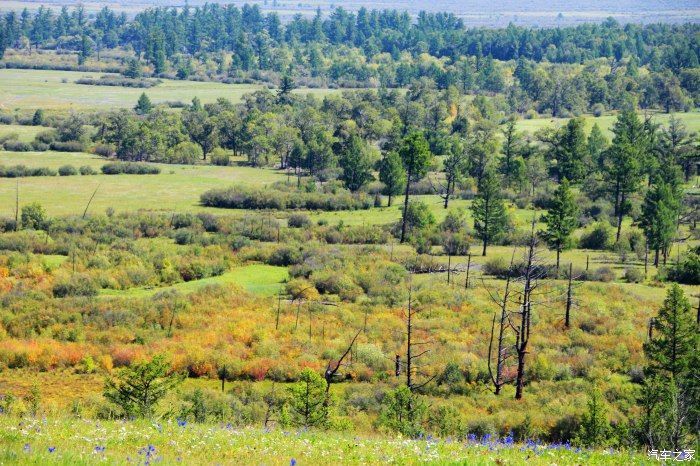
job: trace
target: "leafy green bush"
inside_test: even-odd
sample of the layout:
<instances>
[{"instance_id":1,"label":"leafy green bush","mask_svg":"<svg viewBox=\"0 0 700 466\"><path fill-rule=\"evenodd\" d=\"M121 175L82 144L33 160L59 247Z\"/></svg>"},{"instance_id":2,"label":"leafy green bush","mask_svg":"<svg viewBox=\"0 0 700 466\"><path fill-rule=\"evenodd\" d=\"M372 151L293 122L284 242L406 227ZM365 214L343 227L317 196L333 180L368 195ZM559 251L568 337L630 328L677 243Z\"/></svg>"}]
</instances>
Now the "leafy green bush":
<instances>
[{"instance_id":1,"label":"leafy green bush","mask_svg":"<svg viewBox=\"0 0 700 466\"><path fill-rule=\"evenodd\" d=\"M168 150L164 158L157 160L161 162L175 164L194 164L203 158L203 152L201 147L195 143L187 141L180 143Z\"/></svg>"},{"instance_id":2,"label":"leafy green bush","mask_svg":"<svg viewBox=\"0 0 700 466\"><path fill-rule=\"evenodd\" d=\"M80 296L89 297L98 295L98 287L88 275L76 274L68 279L60 281L54 284L53 289L53 296L59 298Z\"/></svg>"},{"instance_id":3,"label":"leafy green bush","mask_svg":"<svg viewBox=\"0 0 700 466\"><path fill-rule=\"evenodd\" d=\"M112 162L102 166L102 173L107 175L126 174L147 175L160 173L160 168L145 163L129 162Z\"/></svg>"},{"instance_id":4,"label":"leafy green bush","mask_svg":"<svg viewBox=\"0 0 700 466\"><path fill-rule=\"evenodd\" d=\"M609 249L611 245L614 233L612 227L606 222L595 222L581 237L579 243L579 247L586 249L593 249L598 250Z\"/></svg>"},{"instance_id":5,"label":"leafy green bush","mask_svg":"<svg viewBox=\"0 0 700 466\"><path fill-rule=\"evenodd\" d=\"M291 209L304 209L330 211L368 209L372 207L373 203L372 199L365 194L353 194L345 190L339 190L335 193L308 192L294 191L284 191L276 189L260 189L236 186L225 189L213 189L205 192L200 198L203 206L238 209L274 209L278 210Z\"/></svg>"},{"instance_id":6,"label":"leafy green bush","mask_svg":"<svg viewBox=\"0 0 700 466\"><path fill-rule=\"evenodd\" d=\"M98 173L90 166L81 166L79 169L80 174L85 176L90 175L95 175Z\"/></svg>"},{"instance_id":7,"label":"leafy green bush","mask_svg":"<svg viewBox=\"0 0 700 466\"><path fill-rule=\"evenodd\" d=\"M700 256L697 250L695 252L691 252L679 263L671 267L668 272L668 279L680 283L691 285L700 285Z\"/></svg>"},{"instance_id":8,"label":"leafy green bush","mask_svg":"<svg viewBox=\"0 0 700 466\"><path fill-rule=\"evenodd\" d=\"M59 167L58 172L60 176L73 176L78 174L77 170L74 166L70 165L64 165L64 166Z\"/></svg>"},{"instance_id":9,"label":"leafy green bush","mask_svg":"<svg viewBox=\"0 0 700 466\"><path fill-rule=\"evenodd\" d=\"M63 152L82 152L86 149L82 142L76 141L55 141L50 144L51 150Z\"/></svg>"}]
</instances>

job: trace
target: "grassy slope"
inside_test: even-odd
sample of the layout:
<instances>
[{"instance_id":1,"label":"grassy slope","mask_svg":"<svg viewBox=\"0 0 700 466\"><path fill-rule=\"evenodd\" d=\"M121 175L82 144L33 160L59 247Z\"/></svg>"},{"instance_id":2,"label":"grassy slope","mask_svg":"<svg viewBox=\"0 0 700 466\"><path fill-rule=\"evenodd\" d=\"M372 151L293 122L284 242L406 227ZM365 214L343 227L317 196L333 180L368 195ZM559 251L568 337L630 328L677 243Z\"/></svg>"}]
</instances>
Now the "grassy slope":
<instances>
[{"instance_id":1,"label":"grassy slope","mask_svg":"<svg viewBox=\"0 0 700 466\"><path fill-rule=\"evenodd\" d=\"M159 165L162 172L158 175L106 175L59 177L36 177L19 179L20 199L21 206L33 202L40 202L50 215L70 215L81 214L88 200L99 184L99 190L90 207L92 212L103 212L108 206L120 211L134 211L142 208L185 211L205 209L199 205L199 197L205 191L212 188L228 186L234 183L262 185L284 179L283 175L272 169L257 169L245 167L190 166L176 165ZM76 166L89 165L98 170L106 162L102 158L88 154L45 152L12 153L0 151L0 164L10 165L19 164L57 168L66 163ZM0 215L10 216L14 208L16 179L0 178Z\"/></svg>"},{"instance_id":2,"label":"grassy slope","mask_svg":"<svg viewBox=\"0 0 700 466\"><path fill-rule=\"evenodd\" d=\"M357 437L352 434L272 430L268 431L258 428L236 429L226 425L193 425L179 426L173 421L162 424L147 422L94 422L72 419L30 420L21 427L7 417L0 420L0 461L4 464L94 464L155 463L172 464L183 462L187 464L248 464L252 463L276 465L345 464L420 464L431 463L477 465L510 464L547 465L556 463L562 465L586 464L591 465L613 465L625 463L643 463L644 456L625 453L612 454L608 452L570 451L563 448L523 448L519 445L484 444L429 440L405 440L398 438ZM104 447L103 451L96 450L96 447ZM150 453L144 451L152 446Z\"/></svg>"},{"instance_id":3,"label":"grassy slope","mask_svg":"<svg viewBox=\"0 0 700 466\"><path fill-rule=\"evenodd\" d=\"M160 291L172 289L185 293L189 293L207 285L223 285L234 284L241 287L247 291L262 296L270 296L277 293L281 285L288 277L287 268L258 264L253 264L233 269L219 276L175 284L171 286L152 288L137 288L126 290L102 290L102 296L135 297L141 298L150 296Z\"/></svg>"},{"instance_id":4,"label":"grassy slope","mask_svg":"<svg viewBox=\"0 0 700 466\"><path fill-rule=\"evenodd\" d=\"M0 125L0 139L4 136L12 134L16 134L18 137L17 139L22 142L29 142L33 141L36 135L40 132L45 131L50 129L39 126L7 125Z\"/></svg>"},{"instance_id":5,"label":"grassy slope","mask_svg":"<svg viewBox=\"0 0 700 466\"><path fill-rule=\"evenodd\" d=\"M85 77L99 78L103 73L31 70L0 69L0 111L26 110L40 108L51 110L108 110L114 108L126 108L133 107L144 90L155 104L170 101L190 102L195 95L204 103L213 102L222 96L238 103L244 95L262 87L257 85L165 80L159 85L147 90L136 88L80 85L75 83L77 79ZM320 94L334 92L324 89L300 89L296 92Z\"/></svg>"},{"instance_id":6,"label":"grassy slope","mask_svg":"<svg viewBox=\"0 0 700 466\"><path fill-rule=\"evenodd\" d=\"M519 120L517 125L520 131L522 131L533 134L538 130L552 125L559 126L563 126L569 120L558 118L539 118L528 120ZM611 129L616 118L616 115L605 115L600 117L586 116L584 118L586 125L586 131L589 131L596 122L608 138L612 138L612 134ZM700 132L700 112L690 112L688 113L678 113L674 115L684 123L688 131L693 132ZM667 126L671 114L656 113L653 117L654 121Z\"/></svg>"}]
</instances>

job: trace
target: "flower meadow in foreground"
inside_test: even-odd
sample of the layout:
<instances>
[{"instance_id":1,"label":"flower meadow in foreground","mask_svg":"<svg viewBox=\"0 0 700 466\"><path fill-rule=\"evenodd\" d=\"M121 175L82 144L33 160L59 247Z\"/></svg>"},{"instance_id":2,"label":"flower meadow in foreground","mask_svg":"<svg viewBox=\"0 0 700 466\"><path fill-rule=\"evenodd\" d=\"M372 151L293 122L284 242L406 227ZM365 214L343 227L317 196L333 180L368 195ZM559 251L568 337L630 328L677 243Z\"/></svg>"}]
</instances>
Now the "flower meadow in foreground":
<instances>
[{"instance_id":1,"label":"flower meadow in foreground","mask_svg":"<svg viewBox=\"0 0 700 466\"><path fill-rule=\"evenodd\" d=\"M305 429L284 431L276 429L248 428L238 429L229 424L188 424L178 420L153 423L142 421L121 421L97 422L80 419L42 420L35 419L18 422L12 419L0 417L0 456L2 464L92 464L96 462L108 464L237 464L253 461L257 463L296 466L311 464L374 464L457 463L473 465L500 463L505 464L572 464L650 464L643 455L621 451L580 449L568 443L545 444L535 440L517 442L511 433L502 437L470 434L464 439L448 438L442 439L428 435L410 439L397 437L389 439L363 438L341 433L317 432Z\"/></svg>"}]
</instances>

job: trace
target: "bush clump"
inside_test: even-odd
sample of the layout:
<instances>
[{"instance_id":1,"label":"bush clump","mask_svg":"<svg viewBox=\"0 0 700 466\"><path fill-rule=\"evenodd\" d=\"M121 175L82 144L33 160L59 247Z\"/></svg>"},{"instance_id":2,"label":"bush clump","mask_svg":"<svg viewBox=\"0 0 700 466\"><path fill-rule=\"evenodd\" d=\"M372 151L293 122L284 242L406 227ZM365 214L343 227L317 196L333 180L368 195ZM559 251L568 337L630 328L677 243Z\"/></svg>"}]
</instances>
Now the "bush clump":
<instances>
[{"instance_id":1,"label":"bush clump","mask_svg":"<svg viewBox=\"0 0 700 466\"><path fill-rule=\"evenodd\" d=\"M50 144L51 150L63 152L82 152L86 149L82 142L76 141L55 141Z\"/></svg>"},{"instance_id":2,"label":"bush clump","mask_svg":"<svg viewBox=\"0 0 700 466\"><path fill-rule=\"evenodd\" d=\"M160 169L155 166L149 165L145 163L125 162L112 162L102 166L102 173L106 175L129 174L141 175L156 174L160 174Z\"/></svg>"},{"instance_id":3,"label":"bush clump","mask_svg":"<svg viewBox=\"0 0 700 466\"><path fill-rule=\"evenodd\" d=\"M56 176L57 172L55 170L45 167L27 167L23 165L17 165L13 166L0 166L0 178L17 178L24 177L47 176Z\"/></svg>"},{"instance_id":4,"label":"bush clump","mask_svg":"<svg viewBox=\"0 0 700 466\"><path fill-rule=\"evenodd\" d=\"M74 166L70 165L63 165L65 166L61 166L58 170L58 174L61 176L73 176L78 174L77 170Z\"/></svg>"},{"instance_id":5,"label":"bush clump","mask_svg":"<svg viewBox=\"0 0 700 466\"><path fill-rule=\"evenodd\" d=\"M212 207L238 209L275 209L279 210L290 209L301 209L331 211L368 209L372 207L373 199L364 194L353 194L345 190L338 190L334 193L290 191L288 192L276 189L260 189L236 186L225 189L211 189L200 196L202 205Z\"/></svg>"}]
</instances>

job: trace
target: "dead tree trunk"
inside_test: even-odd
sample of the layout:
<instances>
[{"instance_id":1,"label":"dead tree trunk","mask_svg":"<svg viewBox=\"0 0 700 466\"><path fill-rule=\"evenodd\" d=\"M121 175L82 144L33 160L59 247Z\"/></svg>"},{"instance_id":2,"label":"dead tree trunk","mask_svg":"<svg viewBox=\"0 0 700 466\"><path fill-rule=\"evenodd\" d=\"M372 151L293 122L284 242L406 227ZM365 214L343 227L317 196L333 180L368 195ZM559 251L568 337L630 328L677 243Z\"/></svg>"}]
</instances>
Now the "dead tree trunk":
<instances>
[{"instance_id":1,"label":"dead tree trunk","mask_svg":"<svg viewBox=\"0 0 700 466\"><path fill-rule=\"evenodd\" d=\"M523 278L522 306L519 313L520 319L520 323L517 333L517 339L516 349L518 362L516 380L516 390L515 399L520 400L523 396L525 376L526 357L528 353L528 347L531 330L532 295L535 285L537 270L536 259L535 255L537 242L533 220L530 242L527 253L526 266Z\"/></svg>"},{"instance_id":2,"label":"dead tree trunk","mask_svg":"<svg viewBox=\"0 0 700 466\"><path fill-rule=\"evenodd\" d=\"M570 263L569 272L567 294L566 306L565 319L565 326L567 329L570 328L570 313L572 305L572 280L573 272L572 263Z\"/></svg>"}]
</instances>

